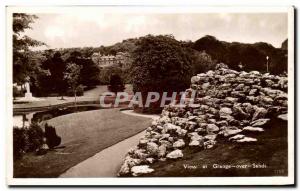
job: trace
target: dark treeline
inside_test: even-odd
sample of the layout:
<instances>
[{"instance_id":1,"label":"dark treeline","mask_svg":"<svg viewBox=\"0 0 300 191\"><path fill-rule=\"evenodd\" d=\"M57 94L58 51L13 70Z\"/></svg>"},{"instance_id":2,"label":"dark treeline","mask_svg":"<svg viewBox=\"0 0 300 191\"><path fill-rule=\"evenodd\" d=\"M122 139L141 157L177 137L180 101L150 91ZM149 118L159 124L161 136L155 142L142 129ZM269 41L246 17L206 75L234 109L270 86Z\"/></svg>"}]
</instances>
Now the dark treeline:
<instances>
[{"instance_id":1,"label":"dark treeline","mask_svg":"<svg viewBox=\"0 0 300 191\"><path fill-rule=\"evenodd\" d=\"M267 57L268 55L269 71L270 73L279 74L287 70L287 38L282 44L282 48L276 48L271 44L263 42L259 42L251 44L249 43L231 42L221 41L213 36L207 35L193 42L179 41L185 46L189 47L190 54L200 63L199 66L195 66L199 71L194 72L201 72L211 68L210 65L213 65L217 62L222 62L237 70L241 69L248 71L253 70L257 70L261 72L266 72ZM131 38L110 46L75 48L60 49L61 54L67 56L71 52L76 51L80 52L83 57L88 58L95 52L99 52L104 55L114 55L118 52L127 52L132 53L137 48L137 44L141 38ZM203 60L207 66L204 66Z\"/></svg>"},{"instance_id":2,"label":"dark treeline","mask_svg":"<svg viewBox=\"0 0 300 191\"><path fill-rule=\"evenodd\" d=\"M198 40L193 43L193 49L200 51L204 51L210 55L214 59L220 62L226 63L230 67L234 69L239 70L241 66L245 71L256 70L262 72L266 72L267 68L267 57L268 55L269 69L270 73L278 74L282 73L287 70L287 39L282 44L282 48L275 48L270 44L263 42L258 42L253 44L249 44L236 42L228 43L230 42L220 41L212 36L206 36Z\"/></svg>"}]
</instances>

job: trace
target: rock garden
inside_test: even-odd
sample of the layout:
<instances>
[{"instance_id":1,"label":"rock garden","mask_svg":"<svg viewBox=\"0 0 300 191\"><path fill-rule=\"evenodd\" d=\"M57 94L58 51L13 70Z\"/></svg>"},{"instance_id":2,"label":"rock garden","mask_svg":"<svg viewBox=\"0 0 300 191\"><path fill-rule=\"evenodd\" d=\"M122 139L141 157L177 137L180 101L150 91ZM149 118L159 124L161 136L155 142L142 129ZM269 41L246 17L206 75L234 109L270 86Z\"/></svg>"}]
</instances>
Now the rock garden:
<instances>
[{"instance_id":1,"label":"rock garden","mask_svg":"<svg viewBox=\"0 0 300 191\"><path fill-rule=\"evenodd\" d=\"M218 64L214 70L199 74L191 78L191 86L186 91L187 98L184 104L172 104L165 106L160 118L153 121L151 125L147 128L145 136L141 138L137 146L129 150L119 171L119 176L138 176L155 172L156 168L150 168L154 164L158 162L179 160L185 157L183 150L189 148L202 152L206 150L211 150L223 144L238 144L245 147L249 145L258 143L263 140L259 140L260 135L265 133L265 127L269 124L271 119L275 118L287 121L288 96L287 93L288 83L287 76L280 76L254 71L248 72L229 69L225 64ZM190 95L196 90L196 96L193 100Z\"/></svg>"}]
</instances>

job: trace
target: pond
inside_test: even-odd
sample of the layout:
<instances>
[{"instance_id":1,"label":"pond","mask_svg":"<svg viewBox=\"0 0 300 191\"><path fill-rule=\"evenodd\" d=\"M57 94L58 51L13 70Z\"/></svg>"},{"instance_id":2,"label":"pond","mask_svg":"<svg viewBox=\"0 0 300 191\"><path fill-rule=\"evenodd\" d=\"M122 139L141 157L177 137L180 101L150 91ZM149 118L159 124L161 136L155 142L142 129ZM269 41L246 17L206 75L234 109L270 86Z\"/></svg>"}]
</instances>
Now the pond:
<instances>
[{"instance_id":1,"label":"pond","mask_svg":"<svg viewBox=\"0 0 300 191\"><path fill-rule=\"evenodd\" d=\"M19 113L14 113L13 116L13 126L20 127L29 126L31 122L36 122L40 123L40 122L54 118L60 116L72 113L101 109L100 106L92 105L88 105L90 106L71 106L60 108L55 108L49 109L45 111L39 111Z\"/></svg>"}]
</instances>

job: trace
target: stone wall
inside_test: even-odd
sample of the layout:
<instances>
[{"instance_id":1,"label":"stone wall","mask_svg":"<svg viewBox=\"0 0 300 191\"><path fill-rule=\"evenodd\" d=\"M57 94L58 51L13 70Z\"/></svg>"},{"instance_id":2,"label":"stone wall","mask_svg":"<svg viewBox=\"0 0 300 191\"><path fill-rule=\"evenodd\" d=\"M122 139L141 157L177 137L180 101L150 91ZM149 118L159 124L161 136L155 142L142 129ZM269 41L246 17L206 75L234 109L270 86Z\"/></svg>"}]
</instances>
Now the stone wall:
<instances>
[{"instance_id":1,"label":"stone wall","mask_svg":"<svg viewBox=\"0 0 300 191\"><path fill-rule=\"evenodd\" d=\"M165 107L159 119L153 121L151 126L147 128L145 137L141 138L138 145L129 151L119 172L119 176L138 176L144 173L149 173L153 171L148 165L158 160L173 160L184 157L182 151L186 147L196 147L200 149L210 149L218 144L218 138L224 138L230 142L235 142L240 144L260 141L257 138L244 135L248 131L253 131L259 133L264 133L264 124L267 124L272 117L278 117L287 121L287 77L264 74L254 71L248 73L244 71L240 72L229 69L225 64L218 64L214 70L199 74L191 78L191 88L186 90L186 94L190 95L193 90L197 92L195 99L187 99L185 105L169 105Z\"/></svg>"}]
</instances>

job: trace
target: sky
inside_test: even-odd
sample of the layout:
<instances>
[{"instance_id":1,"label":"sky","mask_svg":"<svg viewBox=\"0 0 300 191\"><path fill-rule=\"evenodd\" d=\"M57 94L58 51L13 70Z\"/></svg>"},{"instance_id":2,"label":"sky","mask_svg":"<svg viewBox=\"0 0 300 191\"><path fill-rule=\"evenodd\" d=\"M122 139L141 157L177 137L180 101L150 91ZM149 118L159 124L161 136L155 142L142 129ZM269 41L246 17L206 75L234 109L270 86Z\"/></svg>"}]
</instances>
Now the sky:
<instances>
[{"instance_id":1,"label":"sky","mask_svg":"<svg viewBox=\"0 0 300 191\"><path fill-rule=\"evenodd\" d=\"M49 48L59 48L82 47L92 46L93 47L112 45L128 38L134 38L150 34L156 35L161 34L173 34L177 40L189 40L194 41L206 35L214 35L217 39L231 42L236 41L248 43L260 42L261 41L269 43L276 47L280 47L282 42L287 38L288 18L287 13L206 13L164 14L160 13L134 14L122 13L124 14L101 14L93 12L92 13L80 14L73 13L65 14L36 14L39 18L31 25L32 29L25 31L25 34L35 39L46 43Z\"/></svg>"}]
</instances>

